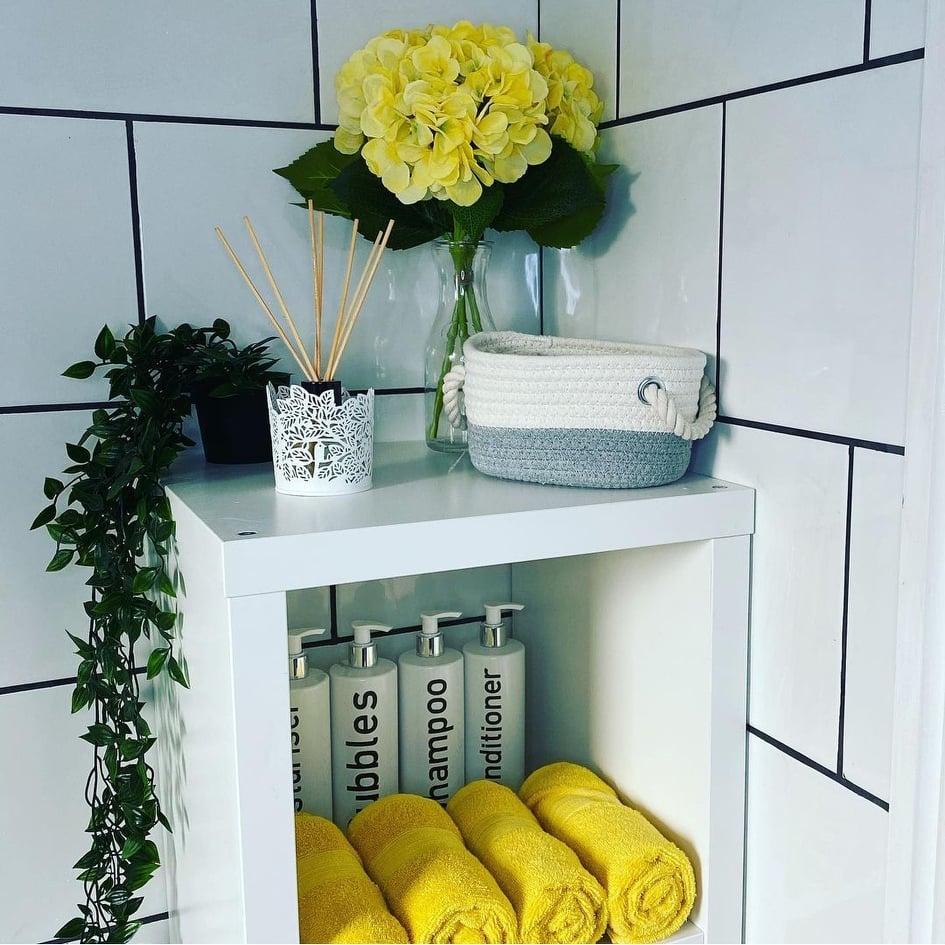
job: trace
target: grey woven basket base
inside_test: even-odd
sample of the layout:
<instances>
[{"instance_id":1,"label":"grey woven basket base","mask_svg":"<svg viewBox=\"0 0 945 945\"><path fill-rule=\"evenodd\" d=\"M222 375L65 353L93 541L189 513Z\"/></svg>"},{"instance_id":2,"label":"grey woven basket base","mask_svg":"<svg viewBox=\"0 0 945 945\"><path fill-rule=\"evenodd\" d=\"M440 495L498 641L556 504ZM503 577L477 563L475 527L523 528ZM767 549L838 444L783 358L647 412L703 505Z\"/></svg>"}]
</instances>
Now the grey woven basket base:
<instances>
[{"instance_id":1,"label":"grey woven basket base","mask_svg":"<svg viewBox=\"0 0 945 945\"><path fill-rule=\"evenodd\" d=\"M468 444L471 461L479 471L496 477L548 484L600 488L635 488L655 486L675 481L685 474L691 457L691 443L669 433L598 429L536 428L523 429L487 427L470 424L468 428Z\"/></svg>"}]
</instances>

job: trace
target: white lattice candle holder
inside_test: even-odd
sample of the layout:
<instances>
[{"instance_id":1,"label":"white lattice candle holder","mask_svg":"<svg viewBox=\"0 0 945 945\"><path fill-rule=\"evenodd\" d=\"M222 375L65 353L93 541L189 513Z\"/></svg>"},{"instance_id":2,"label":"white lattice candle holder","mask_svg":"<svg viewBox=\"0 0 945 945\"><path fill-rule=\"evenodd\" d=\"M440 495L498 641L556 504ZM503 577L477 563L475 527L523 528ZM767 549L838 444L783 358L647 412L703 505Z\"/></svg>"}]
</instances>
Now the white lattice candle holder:
<instances>
[{"instance_id":1,"label":"white lattice candle holder","mask_svg":"<svg viewBox=\"0 0 945 945\"><path fill-rule=\"evenodd\" d=\"M372 488L373 456L373 389L353 396L342 390L342 404L336 405L333 392L329 389L320 394L312 394L297 385L275 389L270 384L267 390L276 492L294 495L329 495L361 492Z\"/></svg>"}]
</instances>

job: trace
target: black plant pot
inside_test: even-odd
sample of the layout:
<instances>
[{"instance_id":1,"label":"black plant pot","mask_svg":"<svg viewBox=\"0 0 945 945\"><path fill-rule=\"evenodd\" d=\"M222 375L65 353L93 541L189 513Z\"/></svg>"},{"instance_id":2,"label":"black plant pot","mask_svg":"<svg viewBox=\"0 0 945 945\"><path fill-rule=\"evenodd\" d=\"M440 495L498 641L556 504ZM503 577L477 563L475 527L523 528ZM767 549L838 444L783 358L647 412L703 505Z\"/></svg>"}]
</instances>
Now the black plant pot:
<instances>
[{"instance_id":1,"label":"black plant pot","mask_svg":"<svg viewBox=\"0 0 945 945\"><path fill-rule=\"evenodd\" d=\"M211 397L209 393L218 382L196 382L191 391L191 399L195 409L206 461L215 464L241 464L270 462L272 458L271 440L265 387L222 397ZM271 380L276 386L289 384L290 374L275 374Z\"/></svg>"}]
</instances>

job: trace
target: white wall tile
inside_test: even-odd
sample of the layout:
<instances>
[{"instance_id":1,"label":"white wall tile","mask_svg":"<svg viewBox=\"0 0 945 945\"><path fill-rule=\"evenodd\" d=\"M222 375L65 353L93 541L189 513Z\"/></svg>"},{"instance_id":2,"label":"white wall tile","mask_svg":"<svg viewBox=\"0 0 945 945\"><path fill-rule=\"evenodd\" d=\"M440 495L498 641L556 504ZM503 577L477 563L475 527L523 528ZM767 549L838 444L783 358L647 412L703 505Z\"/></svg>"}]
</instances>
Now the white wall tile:
<instances>
[{"instance_id":1,"label":"white wall tile","mask_svg":"<svg viewBox=\"0 0 945 945\"><path fill-rule=\"evenodd\" d=\"M926 0L870 0L870 39L869 54L872 59L916 49L924 46L925 38Z\"/></svg>"},{"instance_id":2,"label":"white wall tile","mask_svg":"<svg viewBox=\"0 0 945 945\"><path fill-rule=\"evenodd\" d=\"M903 456L857 449L854 458L846 670L843 775L881 798L889 799L899 569L899 548L903 466Z\"/></svg>"},{"instance_id":3,"label":"white wall tile","mask_svg":"<svg viewBox=\"0 0 945 945\"><path fill-rule=\"evenodd\" d=\"M544 331L549 334L689 346L702 350L714 358L716 333L721 134L721 106L680 113L604 131L600 160L622 165L609 182L607 211L596 231L574 250L545 251Z\"/></svg>"},{"instance_id":4,"label":"white wall tile","mask_svg":"<svg viewBox=\"0 0 945 945\"><path fill-rule=\"evenodd\" d=\"M864 16L862 0L797 0L791 3L769 0L744 3L737 0L636 0L621 3L620 117L708 98L862 62Z\"/></svg>"},{"instance_id":5,"label":"white wall tile","mask_svg":"<svg viewBox=\"0 0 945 945\"><path fill-rule=\"evenodd\" d=\"M921 72L921 63L908 63L735 101L728 105L721 320L722 412L728 415L893 444L902 444L904 433Z\"/></svg>"},{"instance_id":6,"label":"white wall tile","mask_svg":"<svg viewBox=\"0 0 945 945\"><path fill-rule=\"evenodd\" d=\"M510 593L510 571L507 565L493 567L453 571L396 578L337 586L338 630L341 635L351 635L351 621L359 619L379 620L396 628L420 624L420 613L427 610L458 611L467 617L483 614L483 602L495 600L507 600Z\"/></svg>"},{"instance_id":7,"label":"white wall tile","mask_svg":"<svg viewBox=\"0 0 945 945\"><path fill-rule=\"evenodd\" d=\"M537 34L537 0L441 0L435 5L419 0L401 0L397 3L380 7L374 0L330 0L316 4L319 47L319 74L321 86L320 96L323 123L337 124L338 114L334 85L335 75L349 57L373 37L387 31L422 28L431 23L451 25L461 19L475 23L486 22L511 27L524 41L526 28Z\"/></svg>"},{"instance_id":8,"label":"white wall tile","mask_svg":"<svg viewBox=\"0 0 945 945\"><path fill-rule=\"evenodd\" d=\"M0 754L6 761L3 802L0 806L0 834L3 838L3 854L0 858L0 886L3 890L3 908L0 914L0 940L7 942L43 941L52 938L59 927L76 914L75 903L83 900L83 890L71 865L88 850L87 822L90 814L84 798L85 783L92 758L92 747L79 738L89 721L84 712L74 716L70 714L71 686L61 686L0 696ZM139 914L145 916L166 911L163 874L159 871L144 890L145 899Z\"/></svg>"},{"instance_id":9,"label":"white wall tile","mask_svg":"<svg viewBox=\"0 0 945 945\"><path fill-rule=\"evenodd\" d=\"M755 737L749 735L749 772L746 868L746 941L775 943L882 942L886 841L888 815L881 809Z\"/></svg>"},{"instance_id":10,"label":"white wall tile","mask_svg":"<svg viewBox=\"0 0 945 945\"><path fill-rule=\"evenodd\" d=\"M1 115L0 120L0 205L3 209L4 250L0 257L0 283L4 288L3 322L12 330L5 334L4 358L23 369L5 372L0 380L0 402L8 404L56 403L103 400L107 395L107 382L101 379L79 381L59 376L73 362L91 358L94 339L106 321L117 331L137 320L137 310L126 138L124 123L12 115Z\"/></svg>"},{"instance_id":11,"label":"white wall tile","mask_svg":"<svg viewBox=\"0 0 945 945\"><path fill-rule=\"evenodd\" d=\"M613 119L616 115L617 4L612 0L586 0L579 4L566 0L542 0L540 11L541 41L549 43L557 49L567 50L583 65L593 73L595 78L594 87L604 104L603 120Z\"/></svg>"},{"instance_id":12,"label":"white wall tile","mask_svg":"<svg viewBox=\"0 0 945 945\"><path fill-rule=\"evenodd\" d=\"M837 763L847 478L848 459L846 446L724 424L718 424L707 440L700 443L694 455L693 469L756 488L756 529L752 542L752 571L750 637L750 722L756 727L833 770Z\"/></svg>"},{"instance_id":13,"label":"white wall tile","mask_svg":"<svg viewBox=\"0 0 945 945\"><path fill-rule=\"evenodd\" d=\"M424 396L420 394L398 394L387 396L380 396L375 399L375 442L417 441L424 437Z\"/></svg>"},{"instance_id":14,"label":"white wall tile","mask_svg":"<svg viewBox=\"0 0 945 945\"><path fill-rule=\"evenodd\" d=\"M307 341L312 339L311 257L307 215L294 204L299 199L294 189L271 169L286 165L325 136L302 131L152 123L136 127L141 220L144 244L147 311L170 324L186 320L205 323L220 315L228 319L240 344L276 333L213 232L218 224L274 311L280 311L242 223L242 216L250 217L288 307ZM423 384L423 348L440 293L429 244L384 255L338 373L348 387L415 387ZM537 249L522 233L497 235L488 281L490 304L498 326L534 332L538 330ZM326 217L324 327L333 330L341 295L352 224L336 217ZM371 245L359 238L354 272L359 273L365 264ZM298 374L297 366L278 339L272 350L282 355L282 366Z\"/></svg>"},{"instance_id":15,"label":"white wall tile","mask_svg":"<svg viewBox=\"0 0 945 945\"><path fill-rule=\"evenodd\" d=\"M0 541L0 601L0 637L3 641L3 657L0 661L0 687L75 676L77 662L72 641L65 635L65 629L84 639L89 625L81 604L86 599L88 570L71 566L61 572L47 573L45 568L57 548L45 529L28 530L35 516L49 503L42 492L45 476L67 480L61 471L71 464L64 447L66 442L76 442L90 421L90 414L82 410L55 413L0 414L0 455L16 460L4 464L0 476L0 519L5 524Z\"/></svg>"},{"instance_id":16,"label":"white wall tile","mask_svg":"<svg viewBox=\"0 0 945 945\"><path fill-rule=\"evenodd\" d=\"M200 116L311 122L314 118L309 0L282 0L276 16L268 5L205 0L197 5L186 0L167 0L158 4L127 4L117 0L94 0L81 6L62 0L38 4L30 0L9 0L4 6L4 28L0 33L0 81L4 105L150 114Z\"/></svg>"}]
</instances>

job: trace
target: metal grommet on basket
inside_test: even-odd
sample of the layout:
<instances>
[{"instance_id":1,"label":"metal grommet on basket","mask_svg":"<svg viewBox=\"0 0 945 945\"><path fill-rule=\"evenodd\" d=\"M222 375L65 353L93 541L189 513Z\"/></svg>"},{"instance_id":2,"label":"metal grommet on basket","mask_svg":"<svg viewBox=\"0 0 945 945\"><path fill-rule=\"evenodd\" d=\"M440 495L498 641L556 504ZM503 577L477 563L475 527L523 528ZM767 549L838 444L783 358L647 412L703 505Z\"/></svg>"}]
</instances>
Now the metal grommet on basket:
<instances>
[{"instance_id":1,"label":"metal grommet on basket","mask_svg":"<svg viewBox=\"0 0 945 945\"><path fill-rule=\"evenodd\" d=\"M645 405L650 406L650 402L646 399L645 392L650 385L654 385L659 389L665 389L663 382L658 377L652 376L648 376L641 380L637 390L638 399Z\"/></svg>"}]
</instances>

